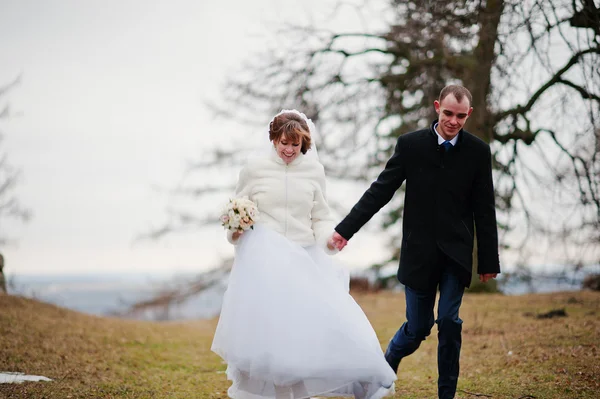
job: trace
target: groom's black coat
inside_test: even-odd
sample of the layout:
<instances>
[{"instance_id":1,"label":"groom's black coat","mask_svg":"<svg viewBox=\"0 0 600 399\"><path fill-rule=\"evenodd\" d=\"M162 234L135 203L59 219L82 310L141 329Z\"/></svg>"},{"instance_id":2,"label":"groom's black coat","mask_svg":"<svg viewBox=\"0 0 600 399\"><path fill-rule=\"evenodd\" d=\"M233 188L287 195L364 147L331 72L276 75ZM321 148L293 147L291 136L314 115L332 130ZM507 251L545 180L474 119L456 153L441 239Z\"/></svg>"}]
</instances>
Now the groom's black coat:
<instances>
[{"instance_id":1,"label":"groom's black coat","mask_svg":"<svg viewBox=\"0 0 600 399\"><path fill-rule=\"evenodd\" d=\"M335 229L341 236L349 240L379 209L389 202L402 183L406 180L403 221L403 235L398 278L401 283L414 289L425 290L437 287L441 269L444 265L442 252L451 260L450 265L466 287L470 285L472 270L472 256L475 230L477 236L478 274L499 273L498 241L490 148L486 143L464 130L460 130L456 145L446 152L438 143L438 138L434 130L435 120L429 128L405 134L399 137L393 155L387 163L385 168L341 223Z\"/></svg>"}]
</instances>

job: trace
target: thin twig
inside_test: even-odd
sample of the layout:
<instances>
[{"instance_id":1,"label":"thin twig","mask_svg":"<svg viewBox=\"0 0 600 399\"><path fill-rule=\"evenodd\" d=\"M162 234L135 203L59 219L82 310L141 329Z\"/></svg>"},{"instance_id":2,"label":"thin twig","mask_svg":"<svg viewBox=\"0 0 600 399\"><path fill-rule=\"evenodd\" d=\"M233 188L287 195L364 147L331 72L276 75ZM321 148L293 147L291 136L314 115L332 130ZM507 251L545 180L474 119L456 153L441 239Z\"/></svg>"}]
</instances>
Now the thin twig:
<instances>
[{"instance_id":1,"label":"thin twig","mask_svg":"<svg viewBox=\"0 0 600 399\"><path fill-rule=\"evenodd\" d=\"M457 390L460 392L470 395L480 397L487 397L492 398L492 396L487 394L475 393L470 392L463 390Z\"/></svg>"}]
</instances>

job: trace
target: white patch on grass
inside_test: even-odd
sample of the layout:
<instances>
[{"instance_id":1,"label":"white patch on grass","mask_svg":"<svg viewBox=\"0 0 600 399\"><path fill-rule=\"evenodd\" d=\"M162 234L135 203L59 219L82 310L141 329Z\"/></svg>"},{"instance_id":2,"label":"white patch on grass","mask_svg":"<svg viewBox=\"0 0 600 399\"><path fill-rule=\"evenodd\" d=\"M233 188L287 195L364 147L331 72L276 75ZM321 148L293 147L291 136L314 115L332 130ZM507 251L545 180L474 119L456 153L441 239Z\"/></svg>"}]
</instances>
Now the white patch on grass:
<instances>
[{"instance_id":1,"label":"white patch on grass","mask_svg":"<svg viewBox=\"0 0 600 399\"><path fill-rule=\"evenodd\" d=\"M48 378L43 376L25 375L24 373L12 372L0 372L0 383L21 383L25 381L53 381Z\"/></svg>"}]
</instances>

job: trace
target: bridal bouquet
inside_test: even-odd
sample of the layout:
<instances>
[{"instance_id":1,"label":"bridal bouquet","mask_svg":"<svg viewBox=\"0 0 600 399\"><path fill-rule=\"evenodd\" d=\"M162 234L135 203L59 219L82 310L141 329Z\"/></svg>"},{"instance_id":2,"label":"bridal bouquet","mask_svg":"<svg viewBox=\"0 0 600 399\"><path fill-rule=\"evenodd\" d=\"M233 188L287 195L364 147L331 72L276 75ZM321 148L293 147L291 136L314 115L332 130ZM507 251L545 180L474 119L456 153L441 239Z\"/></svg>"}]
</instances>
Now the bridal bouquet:
<instances>
[{"instance_id":1,"label":"bridal bouquet","mask_svg":"<svg viewBox=\"0 0 600 399\"><path fill-rule=\"evenodd\" d=\"M231 199L224 208L220 217L220 220L225 229L242 232L252 228L259 217L259 212L255 204L245 196L241 198Z\"/></svg>"}]
</instances>

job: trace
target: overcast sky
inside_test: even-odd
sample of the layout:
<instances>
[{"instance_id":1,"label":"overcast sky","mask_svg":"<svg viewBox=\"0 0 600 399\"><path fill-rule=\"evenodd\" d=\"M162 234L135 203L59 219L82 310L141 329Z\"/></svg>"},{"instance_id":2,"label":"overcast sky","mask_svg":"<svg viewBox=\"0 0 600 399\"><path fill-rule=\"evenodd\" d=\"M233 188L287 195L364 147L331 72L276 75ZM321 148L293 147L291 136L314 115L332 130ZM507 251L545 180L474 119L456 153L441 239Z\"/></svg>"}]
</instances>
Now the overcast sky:
<instances>
[{"instance_id":1,"label":"overcast sky","mask_svg":"<svg viewBox=\"0 0 600 399\"><path fill-rule=\"evenodd\" d=\"M233 126L214 121L203 105L205 99L216 98L227 74L234 73L243 59L261 48L266 22L288 18L294 20L322 14L329 2L300 0L158 1L0 0L0 84L6 84L22 73L21 83L7 96L15 116L0 125L5 137L2 148L8 153L11 164L22 169L23 176L18 191L21 202L32 209L34 218L26 225L2 222L0 229L13 237L15 242L3 248L9 274L116 272L170 273L199 270L232 253L221 227L155 242L133 243L135 235L157 226L163 221L169 198L153 188L171 186L181 177L185 161L198 156L206 143L228 133ZM340 259L354 268L382 256L376 244L379 239L365 235Z\"/></svg>"}]
</instances>

